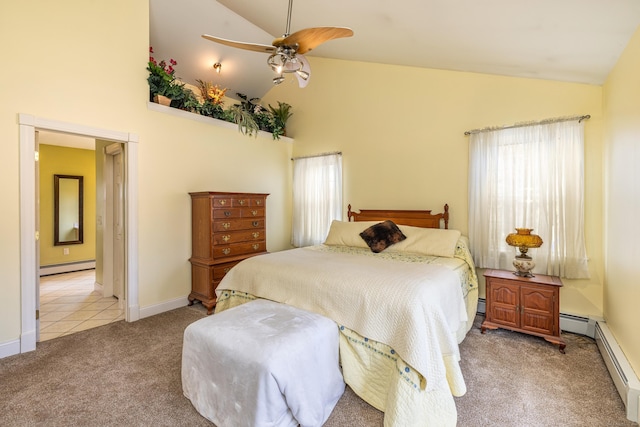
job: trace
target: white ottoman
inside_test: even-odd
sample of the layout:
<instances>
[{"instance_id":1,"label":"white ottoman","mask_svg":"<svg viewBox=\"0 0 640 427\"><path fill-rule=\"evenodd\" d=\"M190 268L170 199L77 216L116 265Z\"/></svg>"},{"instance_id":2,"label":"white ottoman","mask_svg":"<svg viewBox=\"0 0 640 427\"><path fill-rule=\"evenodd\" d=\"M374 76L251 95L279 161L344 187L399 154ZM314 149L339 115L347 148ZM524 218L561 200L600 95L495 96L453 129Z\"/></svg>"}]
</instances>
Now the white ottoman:
<instances>
[{"instance_id":1,"label":"white ottoman","mask_svg":"<svg viewBox=\"0 0 640 427\"><path fill-rule=\"evenodd\" d=\"M260 426L322 426L342 395L345 387L339 365L339 332L336 323L323 316L290 306L266 300L256 300L194 322L184 332L182 363L182 383L184 395L190 400L198 412L219 427Z\"/></svg>"}]
</instances>

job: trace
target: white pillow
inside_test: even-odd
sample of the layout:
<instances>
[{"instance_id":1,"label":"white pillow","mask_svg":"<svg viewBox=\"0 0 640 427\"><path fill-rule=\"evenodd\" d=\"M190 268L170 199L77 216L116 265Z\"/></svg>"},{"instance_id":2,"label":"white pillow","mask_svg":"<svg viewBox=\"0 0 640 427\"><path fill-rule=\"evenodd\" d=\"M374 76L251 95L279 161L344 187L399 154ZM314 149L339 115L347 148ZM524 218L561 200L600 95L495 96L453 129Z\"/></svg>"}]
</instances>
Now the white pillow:
<instances>
[{"instance_id":1,"label":"white pillow","mask_svg":"<svg viewBox=\"0 0 640 427\"><path fill-rule=\"evenodd\" d=\"M350 222L341 221L337 220L333 220L327 237L324 244L338 246L345 246L369 248L366 242L362 238L359 234L371 226L382 221L372 221Z\"/></svg>"},{"instance_id":2,"label":"white pillow","mask_svg":"<svg viewBox=\"0 0 640 427\"><path fill-rule=\"evenodd\" d=\"M414 227L413 226L397 225L406 237L406 239L391 246L386 249L387 252L409 252L433 256L448 257L450 258L454 256L457 242L461 235L459 230Z\"/></svg>"}]
</instances>

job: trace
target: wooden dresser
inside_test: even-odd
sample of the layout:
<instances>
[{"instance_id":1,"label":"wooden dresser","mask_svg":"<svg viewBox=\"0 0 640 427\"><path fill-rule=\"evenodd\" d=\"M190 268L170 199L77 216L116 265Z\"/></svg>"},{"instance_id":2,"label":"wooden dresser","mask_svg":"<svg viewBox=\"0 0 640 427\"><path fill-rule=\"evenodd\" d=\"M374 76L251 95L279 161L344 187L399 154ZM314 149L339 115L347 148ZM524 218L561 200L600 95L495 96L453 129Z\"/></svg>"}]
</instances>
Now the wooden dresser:
<instances>
[{"instance_id":1,"label":"wooden dresser","mask_svg":"<svg viewBox=\"0 0 640 427\"><path fill-rule=\"evenodd\" d=\"M192 289L189 295L189 306L197 299L207 308L207 313L211 314L216 303L215 289L226 273L239 262L251 256L266 253L266 200L267 194L214 192L190 192L192 215L192 254L190 259L192 279Z\"/></svg>"},{"instance_id":2,"label":"wooden dresser","mask_svg":"<svg viewBox=\"0 0 640 427\"><path fill-rule=\"evenodd\" d=\"M561 280L557 277L537 274L531 278L517 276L510 271L498 270L487 270L484 274L486 281L486 312L485 319L481 326L481 332L485 333L485 329L493 329L502 328L542 337L549 342L559 346L560 352L564 353L566 345L561 336L559 321L559 290L562 285Z\"/></svg>"}]
</instances>

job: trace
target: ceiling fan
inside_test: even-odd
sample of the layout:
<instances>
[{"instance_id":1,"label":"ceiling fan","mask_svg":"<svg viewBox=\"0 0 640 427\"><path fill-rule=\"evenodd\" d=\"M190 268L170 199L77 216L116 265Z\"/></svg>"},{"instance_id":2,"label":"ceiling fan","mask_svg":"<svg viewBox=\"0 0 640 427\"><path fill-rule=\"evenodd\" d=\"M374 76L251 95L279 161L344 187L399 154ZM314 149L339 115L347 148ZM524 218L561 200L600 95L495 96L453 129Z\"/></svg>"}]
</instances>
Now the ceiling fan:
<instances>
[{"instance_id":1,"label":"ceiling fan","mask_svg":"<svg viewBox=\"0 0 640 427\"><path fill-rule=\"evenodd\" d=\"M205 34L201 37L211 41L232 47L270 54L266 62L276 74L272 82L277 85L285 80L284 74L295 73L301 88L306 86L310 77L310 68L309 63L303 55L323 43L336 38L350 37L354 34L350 28L342 27L317 27L302 29L290 35L290 26L293 0L289 0L286 30L284 36L274 39L271 45L249 43L230 40Z\"/></svg>"}]
</instances>

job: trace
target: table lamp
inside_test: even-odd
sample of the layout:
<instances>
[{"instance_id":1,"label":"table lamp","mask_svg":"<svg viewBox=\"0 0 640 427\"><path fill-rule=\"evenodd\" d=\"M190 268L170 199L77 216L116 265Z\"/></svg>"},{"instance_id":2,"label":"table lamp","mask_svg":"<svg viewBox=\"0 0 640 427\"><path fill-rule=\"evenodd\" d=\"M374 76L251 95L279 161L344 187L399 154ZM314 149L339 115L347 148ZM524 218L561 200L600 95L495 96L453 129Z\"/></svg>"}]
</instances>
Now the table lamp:
<instances>
[{"instance_id":1,"label":"table lamp","mask_svg":"<svg viewBox=\"0 0 640 427\"><path fill-rule=\"evenodd\" d=\"M535 277L530 271L536 266L533 260L527 253L529 248L537 248L541 246L543 242L539 236L531 233L534 229L522 228L516 228L516 233L509 234L506 238L506 242L511 246L518 247L520 254L515 257L513 264L517 271L514 274L521 277Z\"/></svg>"}]
</instances>

